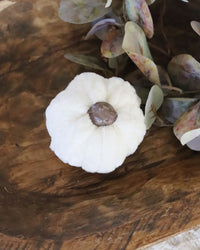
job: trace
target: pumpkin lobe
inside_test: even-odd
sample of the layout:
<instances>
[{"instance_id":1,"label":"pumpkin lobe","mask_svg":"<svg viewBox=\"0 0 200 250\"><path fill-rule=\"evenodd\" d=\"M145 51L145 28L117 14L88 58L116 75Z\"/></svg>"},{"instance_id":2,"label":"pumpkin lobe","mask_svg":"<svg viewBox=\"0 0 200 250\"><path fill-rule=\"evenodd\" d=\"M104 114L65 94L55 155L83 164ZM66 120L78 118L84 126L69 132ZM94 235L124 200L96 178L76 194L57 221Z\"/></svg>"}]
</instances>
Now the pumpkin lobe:
<instances>
[{"instance_id":1,"label":"pumpkin lobe","mask_svg":"<svg viewBox=\"0 0 200 250\"><path fill-rule=\"evenodd\" d=\"M113 107L108 103L104 102L97 102L91 106L88 111L88 113L93 124L99 127L102 126L107 126L113 124L117 118L117 113Z\"/></svg>"}]
</instances>

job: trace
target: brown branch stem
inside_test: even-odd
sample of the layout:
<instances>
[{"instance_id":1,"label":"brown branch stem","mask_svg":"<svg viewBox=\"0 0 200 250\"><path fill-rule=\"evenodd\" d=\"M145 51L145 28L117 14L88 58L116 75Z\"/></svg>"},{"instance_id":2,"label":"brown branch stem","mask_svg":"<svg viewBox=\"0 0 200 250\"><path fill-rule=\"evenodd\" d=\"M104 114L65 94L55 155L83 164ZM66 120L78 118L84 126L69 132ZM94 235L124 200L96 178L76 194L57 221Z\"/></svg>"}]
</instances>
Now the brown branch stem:
<instances>
[{"instance_id":1,"label":"brown branch stem","mask_svg":"<svg viewBox=\"0 0 200 250\"><path fill-rule=\"evenodd\" d=\"M150 42L148 42L149 46L154 49L158 51L168 57L170 57L168 53L169 52L167 52L163 49L154 44Z\"/></svg>"},{"instance_id":2,"label":"brown branch stem","mask_svg":"<svg viewBox=\"0 0 200 250\"><path fill-rule=\"evenodd\" d=\"M163 4L161 9L160 16L159 21L160 19L160 29L164 39L167 45L167 50L168 52L167 51L168 56L170 56L171 58L172 52L171 47L167 38L167 36L164 29L164 18L166 11L166 0L163 0Z\"/></svg>"},{"instance_id":3,"label":"brown branch stem","mask_svg":"<svg viewBox=\"0 0 200 250\"><path fill-rule=\"evenodd\" d=\"M160 86L164 89L173 90L179 92L181 94L183 94L183 90L179 88L172 86L164 85Z\"/></svg>"}]
</instances>

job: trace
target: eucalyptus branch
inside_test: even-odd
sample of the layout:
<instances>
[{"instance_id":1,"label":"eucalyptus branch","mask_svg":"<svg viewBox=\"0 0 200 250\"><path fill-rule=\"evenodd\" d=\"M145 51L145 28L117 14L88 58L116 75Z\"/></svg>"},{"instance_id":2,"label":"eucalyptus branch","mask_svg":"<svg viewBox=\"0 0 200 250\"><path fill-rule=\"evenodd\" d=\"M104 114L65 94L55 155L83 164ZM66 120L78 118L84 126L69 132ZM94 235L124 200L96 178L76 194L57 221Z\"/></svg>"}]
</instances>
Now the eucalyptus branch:
<instances>
[{"instance_id":1,"label":"eucalyptus branch","mask_svg":"<svg viewBox=\"0 0 200 250\"><path fill-rule=\"evenodd\" d=\"M160 29L164 39L167 45L168 53L167 51L168 56L170 56L171 58L172 52L171 47L167 38L167 36L164 29L164 22L163 22L166 11L166 0L163 0L163 3L160 14L160 19L159 17L160 21Z\"/></svg>"},{"instance_id":2,"label":"eucalyptus branch","mask_svg":"<svg viewBox=\"0 0 200 250\"><path fill-rule=\"evenodd\" d=\"M165 122L158 114L154 106L155 105L151 105L151 113L152 111L155 118L156 118L155 125L159 126L160 127L171 127L174 125L170 124L165 123ZM156 122L159 122L159 124L156 124Z\"/></svg>"},{"instance_id":3,"label":"eucalyptus branch","mask_svg":"<svg viewBox=\"0 0 200 250\"><path fill-rule=\"evenodd\" d=\"M163 54L169 58L170 58L170 55L167 53L169 52L167 52L163 49L154 44L150 42L148 42L149 46L154 49L158 51Z\"/></svg>"},{"instance_id":4,"label":"eucalyptus branch","mask_svg":"<svg viewBox=\"0 0 200 250\"><path fill-rule=\"evenodd\" d=\"M165 85L160 86L164 89L167 89L173 91L173 90L180 93L181 95L183 92L183 90L177 87Z\"/></svg>"}]
</instances>

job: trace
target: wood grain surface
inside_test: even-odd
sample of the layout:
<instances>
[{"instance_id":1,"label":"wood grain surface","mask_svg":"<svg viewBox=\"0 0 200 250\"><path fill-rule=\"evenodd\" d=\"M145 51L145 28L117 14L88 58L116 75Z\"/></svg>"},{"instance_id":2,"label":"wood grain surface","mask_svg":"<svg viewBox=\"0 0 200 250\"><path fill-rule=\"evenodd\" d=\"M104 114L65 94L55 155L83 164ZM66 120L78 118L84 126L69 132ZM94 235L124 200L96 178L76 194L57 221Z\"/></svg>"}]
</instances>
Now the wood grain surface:
<instances>
[{"instance_id":1,"label":"wood grain surface","mask_svg":"<svg viewBox=\"0 0 200 250\"><path fill-rule=\"evenodd\" d=\"M146 248L146 250L157 250L161 249L170 250L198 250L200 245L200 227L196 227L192 229L181 233L172 237L170 237L167 239L156 244Z\"/></svg>"},{"instance_id":2,"label":"wood grain surface","mask_svg":"<svg viewBox=\"0 0 200 250\"><path fill-rule=\"evenodd\" d=\"M124 164L114 172L106 175L87 173L80 169L63 164L49 149L50 138L46 130L44 112L51 99L60 91L64 89L69 81L78 73L83 72L85 69L67 61L63 56L65 52L71 51L74 44L78 43L88 27L68 24L61 21L57 15L59 0L17 0L15 4L0 12L0 184L0 249L4 250L25 249L103 249L135 249L144 247L166 237L200 224L200 155L180 145L169 128L152 129L135 154L127 158ZM80 49L85 50L84 45Z\"/></svg>"}]
</instances>

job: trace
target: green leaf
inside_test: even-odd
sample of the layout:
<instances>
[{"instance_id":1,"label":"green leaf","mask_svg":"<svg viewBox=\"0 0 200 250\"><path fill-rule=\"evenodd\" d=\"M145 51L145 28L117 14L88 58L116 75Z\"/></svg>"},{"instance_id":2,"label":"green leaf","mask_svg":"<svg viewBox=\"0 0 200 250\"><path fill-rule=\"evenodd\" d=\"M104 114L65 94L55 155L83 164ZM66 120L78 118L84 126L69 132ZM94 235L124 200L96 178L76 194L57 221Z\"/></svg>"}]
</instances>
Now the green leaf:
<instances>
[{"instance_id":1,"label":"green leaf","mask_svg":"<svg viewBox=\"0 0 200 250\"><path fill-rule=\"evenodd\" d=\"M149 129L152 125L156 119L156 115L155 114L158 109L159 109L163 102L164 98L163 92L162 91L160 87L156 85L154 85L151 89L148 96L145 108L145 120L146 128Z\"/></svg>"},{"instance_id":2,"label":"green leaf","mask_svg":"<svg viewBox=\"0 0 200 250\"><path fill-rule=\"evenodd\" d=\"M148 38L150 38L152 37L154 32L153 23L150 11L148 6L145 0L125 0L125 4L126 10L129 20L134 22L138 24L144 31L144 32Z\"/></svg>"},{"instance_id":3,"label":"green leaf","mask_svg":"<svg viewBox=\"0 0 200 250\"><path fill-rule=\"evenodd\" d=\"M109 68L114 69L116 69L118 73L119 72L123 71L126 66L128 60L128 56L126 54L122 54L122 55L115 57L111 58L110 57L108 61L109 67Z\"/></svg>"},{"instance_id":4,"label":"green leaf","mask_svg":"<svg viewBox=\"0 0 200 250\"><path fill-rule=\"evenodd\" d=\"M122 48L123 34L121 30L122 29L116 29L114 26L110 28L105 39L103 41L101 47L101 52L103 56L107 58L111 58L116 57L124 53L124 51Z\"/></svg>"},{"instance_id":5,"label":"green leaf","mask_svg":"<svg viewBox=\"0 0 200 250\"><path fill-rule=\"evenodd\" d=\"M188 138L194 139L194 131L190 133L189 134L189 138L187 132L198 129L200 129L200 100L199 102L191 107L188 108L180 117L176 122L173 129L174 133L176 136L181 142L183 144L187 143L189 139ZM186 134L183 138L181 137L185 134ZM196 131L195 132L196 134Z\"/></svg>"},{"instance_id":6,"label":"green leaf","mask_svg":"<svg viewBox=\"0 0 200 250\"><path fill-rule=\"evenodd\" d=\"M168 65L168 72L175 86L177 86L184 90L199 90L200 88L200 63L194 59L191 55L186 54L182 54L172 58Z\"/></svg>"},{"instance_id":7,"label":"green leaf","mask_svg":"<svg viewBox=\"0 0 200 250\"><path fill-rule=\"evenodd\" d=\"M196 33L200 36L200 22L195 21L191 21L191 26Z\"/></svg>"},{"instance_id":8,"label":"green leaf","mask_svg":"<svg viewBox=\"0 0 200 250\"><path fill-rule=\"evenodd\" d=\"M142 29L135 23L130 21L126 23L125 28L125 35L123 40L122 47L131 59L137 66L141 71L152 83L160 85L160 81L158 71L156 64L152 61L152 57L147 43L145 35Z\"/></svg>"},{"instance_id":9,"label":"green leaf","mask_svg":"<svg viewBox=\"0 0 200 250\"><path fill-rule=\"evenodd\" d=\"M106 0L61 0L59 10L59 17L63 20L70 23L79 24L88 23L93 21L103 16L111 10L109 8L105 8Z\"/></svg>"},{"instance_id":10,"label":"green leaf","mask_svg":"<svg viewBox=\"0 0 200 250\"><path fill-rule=\"evenodd\" d=\"M175 123L178 118L193 104L198 100L195 98L166 98L163 103L162 108L162 114L166 120L172 123Z\"/></svg>"},{"instance_id":11,"label":"green leaf","mask_svg":"<svg viewBox=\"0 0 200 250\"><path fill-rule=\"evenodd\" d=\"M117 69L118 67L118 63L117 58L119 57L112 57L114 58L109 58L108 62L109 68L113 69Z\"/></svg>"},{"instance_id":12,"label":"green leaf","mask_svg":"<svg viewBox=\"0 0 200 250\"><path fill-rule=\"evenodd\" d=\"M65 58L75 63L83 65L87 67L88 67L99 70L104 71L110 71L107 68L106 64L100 59L99 59L96 57L85 55L79 54L75 54L67 53L69 54L65 54Z\"/></svg>"}]
</instances>

